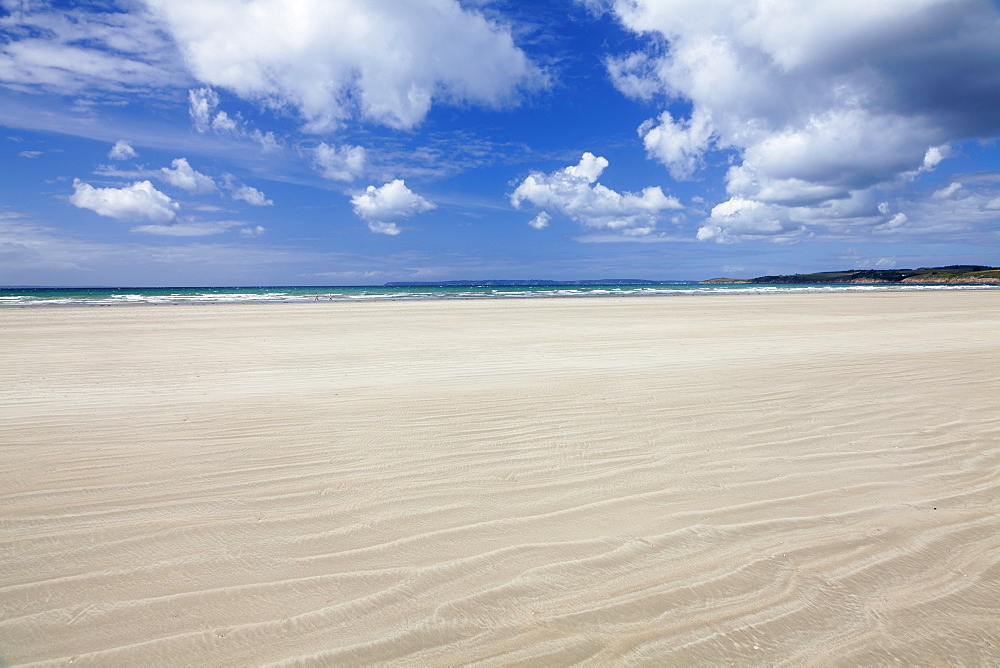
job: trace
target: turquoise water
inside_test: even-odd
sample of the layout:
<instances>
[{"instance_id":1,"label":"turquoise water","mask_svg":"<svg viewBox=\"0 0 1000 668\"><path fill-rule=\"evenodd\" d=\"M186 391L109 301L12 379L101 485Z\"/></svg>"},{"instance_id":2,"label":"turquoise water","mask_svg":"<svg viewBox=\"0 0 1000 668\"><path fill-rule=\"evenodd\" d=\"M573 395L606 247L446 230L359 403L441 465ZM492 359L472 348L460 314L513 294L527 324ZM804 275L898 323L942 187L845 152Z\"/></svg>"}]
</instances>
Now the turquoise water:
<instances>
[{"instance_id":1,"label":"turquoise water","mask_svg":"<svg viewBox=\"0 0 1000 668\"><path fill-rule=\"evenodd\" d=\"M540 298L635 297L730 294L955 290L997 290L1000 286L934 285L836 285L826 284L804 285L771 285L763 284L705 285L694 283L645 284L630 284L565 286L541 285L495 286L491 285L455 286L389 286L221 287L150 288L142 287L114 288L0 288L0 306L152 304L338 302L405 300Z\"/></svg>"}]
</instances>

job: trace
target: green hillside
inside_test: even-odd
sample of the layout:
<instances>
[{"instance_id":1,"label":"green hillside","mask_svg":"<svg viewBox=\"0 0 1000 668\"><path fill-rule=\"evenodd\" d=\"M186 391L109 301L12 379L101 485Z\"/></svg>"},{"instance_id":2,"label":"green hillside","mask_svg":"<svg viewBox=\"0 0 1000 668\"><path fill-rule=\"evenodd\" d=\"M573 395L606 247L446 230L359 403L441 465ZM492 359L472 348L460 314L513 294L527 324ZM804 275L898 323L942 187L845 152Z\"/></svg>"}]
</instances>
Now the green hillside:
<instances>
[{"instance_id":1,"label":"green hillside","mask_svg":"<svg viewBox=\"0 0 1000 668\"><path fill-rule=\"evenodd\" d=\"M722 278L712 279L706 283L791 284L883 283L981 283L985 284L1000 283L1000 268L976 265L952 265L951 266L911 269L876 270L872 269L834 271L800 274L763 276L750 279L738 279Z\"/></svg>"}]
</instances>

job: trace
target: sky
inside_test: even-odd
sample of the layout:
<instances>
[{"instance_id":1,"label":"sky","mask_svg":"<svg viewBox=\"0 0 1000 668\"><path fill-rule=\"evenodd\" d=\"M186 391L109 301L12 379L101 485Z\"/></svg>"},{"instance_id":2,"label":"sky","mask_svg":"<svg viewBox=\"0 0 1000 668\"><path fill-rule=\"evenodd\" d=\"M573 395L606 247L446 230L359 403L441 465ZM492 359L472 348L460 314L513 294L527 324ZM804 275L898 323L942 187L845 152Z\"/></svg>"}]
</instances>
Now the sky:
<instances>
[{"instance_id":1,"label":"sky","mask_svg":"<svg viewBox=\"0 0 1000 668\"><path fill-rule=\"evenodd\" d=\"M0 0L0 285L104 286L353 285L471 279L608 279L695 280L830 270L1000 263L1000 2L988 0L203 0Z\"/></svg>"}]
</instances>

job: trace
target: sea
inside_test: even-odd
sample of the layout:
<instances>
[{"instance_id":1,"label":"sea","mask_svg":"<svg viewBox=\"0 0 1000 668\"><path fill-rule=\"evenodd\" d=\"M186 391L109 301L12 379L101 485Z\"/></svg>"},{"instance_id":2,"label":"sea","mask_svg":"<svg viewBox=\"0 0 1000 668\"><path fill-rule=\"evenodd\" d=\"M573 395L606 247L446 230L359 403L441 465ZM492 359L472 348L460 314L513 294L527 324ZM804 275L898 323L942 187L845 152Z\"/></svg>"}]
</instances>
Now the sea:
<instances>
[{"instance_id":1,"label":"sea","mask_svg":"<svg viewBox=\"0 0 1000 668\"><path fill-rule=\"evenodd\" d=\"M161 287L0 287L0 307L95 306L152 304L157 305L205 304L352 302L379 301L423 301L461 299L513 299L615 297L674 297L737 294L908 292L953 290L1000 290L1000 285L834 284L713 284L671 282L634 284L626 283L574 285L500 285L495 284L352 286Z\"/></svg>"}]
</instances>

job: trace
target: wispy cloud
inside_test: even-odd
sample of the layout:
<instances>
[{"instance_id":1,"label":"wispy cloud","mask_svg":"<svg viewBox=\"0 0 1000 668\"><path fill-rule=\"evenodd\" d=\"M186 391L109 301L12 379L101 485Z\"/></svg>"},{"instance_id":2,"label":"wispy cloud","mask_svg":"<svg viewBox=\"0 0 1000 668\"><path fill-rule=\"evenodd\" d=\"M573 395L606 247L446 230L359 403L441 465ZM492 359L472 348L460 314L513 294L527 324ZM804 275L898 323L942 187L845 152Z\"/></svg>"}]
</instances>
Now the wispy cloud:
<instances>
[{"instance_id":1,"label":"wispy cloud","mask_svg":"<svg viewBox=\"0 0 1000 668\"><path fill-rule=\"evenodd\" d=\"M83 7L56 7L46 3L5 3L6 15L0 18L0 25L6 38L0 49L0 80L5 86L28 92L51 92L63 95L85 95L108 101L113 95L127 92L143 95L156 95L189 80L182 67L173 41L150 16L137 7L132 12L122 12L113 7L105 11L90 5Z\"/></svg>"},{"instance_id":2,"label":"wispy cloud","mask_svg":"<svg viewBox=\"0 0 1000 668\"><path fill-rule=\"evenodd\" d=\"M214 235L223 233L238 227L246 225L246 221L206 221L187 220L167 225L160 224L154 225L142 225L131 228L131 232L163 236L186 237L197 237Z\"/></svg>"}]
</instances>

